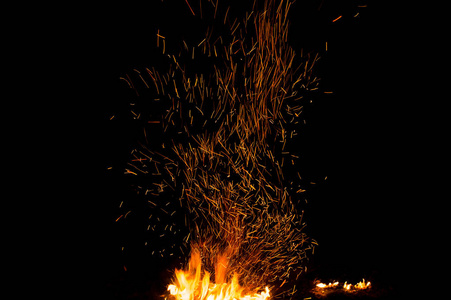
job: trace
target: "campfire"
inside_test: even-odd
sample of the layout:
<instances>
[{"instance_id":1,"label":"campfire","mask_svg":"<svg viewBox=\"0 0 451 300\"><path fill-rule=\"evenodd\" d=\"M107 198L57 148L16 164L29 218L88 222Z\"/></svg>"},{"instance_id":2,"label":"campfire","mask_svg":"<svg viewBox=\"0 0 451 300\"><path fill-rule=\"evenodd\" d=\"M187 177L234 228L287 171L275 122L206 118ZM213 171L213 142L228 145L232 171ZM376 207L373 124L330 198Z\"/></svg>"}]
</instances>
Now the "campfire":
<instances>
[{"instance_id":1,"label":"campfire","mask_svg":"<svg viewBox=\"0 0 451 300\"><path fill-rule=\"evenodd\" d=\"M259 292L260 289L250 290L240 286L238 282L238 275L234 274L230 282L226 282L227 257L221 255L218 259L215 272L215 279L212 283L209 271L202 270L202 265L200 253L195 248L191 254L189 265L187 270L175 270L174 284L169 284L167 289L170 293L170 299L179 300L230 300L234 299L238 300L264 300L270 297L269 287L265 287L264 291Z\"/></svg>"}]
</instances>

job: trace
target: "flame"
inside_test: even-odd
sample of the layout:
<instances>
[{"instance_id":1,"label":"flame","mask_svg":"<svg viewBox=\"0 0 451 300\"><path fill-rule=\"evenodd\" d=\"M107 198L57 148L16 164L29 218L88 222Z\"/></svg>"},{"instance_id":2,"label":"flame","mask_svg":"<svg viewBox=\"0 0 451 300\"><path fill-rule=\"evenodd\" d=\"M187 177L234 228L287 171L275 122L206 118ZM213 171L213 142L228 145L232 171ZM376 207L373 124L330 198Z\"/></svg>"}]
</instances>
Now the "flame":
<instances>
[{"instance_id":1,"label":"flame","mask_svg":"<svg viewBox=\"0 0 451 300\"><path fill-rule=\"evenodd\" d=\"M340 283L338 282L333 282L335 283L330 283L327 285L323 283L320 283L316 285L317 287L322 288L327 288L336 286Z\"/></svg>"},{"instance_id":2,"label":"flame","mask_svg":"<svg viewBox=\"0 0 451 300\"><path fill-rule=\"evenodd\" d=\"M367 282L365 285L365 279L363 279L363 280L355 285L354 288L359 289L366 289L370 287L371 283L372 282Z\"/></svg>"},{"instance_id":3,"label":"flame","mask_svg":"<svg viewBox=\"0 0 451 300\"><path fill-rule=\"evenodd\" d=\"M346 280L343 286L344 289L346 290L350 290L350 289L352 285L347 283L347 282Z\"/></svg>"},{"instance_id":4,"label":"flame","mask_svg":"<svg viewBox=\"0 0 451 300\"><path fill-rule=\"evenodd\" d=\"M270 297L269 288L265 286L265 290L258 293L256 288L253 292L246 294L245 289L238 284L238 276L235 274L232 278L231 282L226 282L226 273L228 265L228 260L225 254L218 256L215 268L215 284L210 279L210 272L204 271L202 277L202 266L200 252L194 249L191 254L187 271L175 269L175 278L173 283L168 285L167 289L170 294L170 298L176 300L264 300Z\"/></svg>"},{"instance_id":5,"label":"flame","mask_svg":"<svg viewBox=\"0 0 451 300\"><path fill-rule=\"evenodd\" d=\"M361 281L354 285L350 284L346 280L342 286L342 290L346 292L353 292L366 289L369 289L371 285L371 282L365 282L365 278ZM336 281L335 282L327 284L321 282L316 284L316 288L313 292L324 294L325 292L328 293L330 292L339 290L338 285L339 287L339 283L340 282Z\"/></svg>"}]
</instances>

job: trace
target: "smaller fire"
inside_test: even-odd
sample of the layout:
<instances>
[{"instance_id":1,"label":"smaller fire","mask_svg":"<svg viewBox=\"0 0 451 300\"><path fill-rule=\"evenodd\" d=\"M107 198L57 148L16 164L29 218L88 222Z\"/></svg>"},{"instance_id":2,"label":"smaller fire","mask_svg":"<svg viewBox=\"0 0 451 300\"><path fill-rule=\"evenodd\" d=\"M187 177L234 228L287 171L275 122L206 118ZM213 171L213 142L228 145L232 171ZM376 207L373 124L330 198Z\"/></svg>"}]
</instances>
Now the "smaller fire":
<instances>
[{"instance_id":1,"label":"smaller fire","mask_svg":"<svg viewBox=\"0 0 451 300\"><path fill-rule=\"evenodd\" d=\"M317 283L315 288L314 288L313 292L318 295L324 295L328 294L332 292L344 291L345 292L357 292L363 290L365 290L371 288L371 282L366 282L365 279L361 279L363 280L354 285L350 284L346 280L342 286L338 281L335 281L331 283L326 284L321 282Z\"/></svg>"}]
</instances>

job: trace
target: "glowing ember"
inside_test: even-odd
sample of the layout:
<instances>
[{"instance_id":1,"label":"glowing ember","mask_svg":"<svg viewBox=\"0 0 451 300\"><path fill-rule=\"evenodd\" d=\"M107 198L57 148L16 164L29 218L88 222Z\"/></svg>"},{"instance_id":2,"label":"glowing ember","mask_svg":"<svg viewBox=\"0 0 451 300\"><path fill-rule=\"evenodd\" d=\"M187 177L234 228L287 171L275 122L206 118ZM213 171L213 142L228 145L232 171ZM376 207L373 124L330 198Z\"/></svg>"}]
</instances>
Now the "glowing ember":
<instances>
[{"instance_id":1,"label":"glowing ember","mask_svg":"<svg viewBox=\"0 0 451 300\"><path fill-rule=\"evenodd\" d=\"M238 282L238 275L234 274L230 282L225 282L226 278L227 260L226 256L219 256L215 270L215 283L210 281L210 273L207 271L202 272L202 266L200 253L194 249L190 258L188 270L176 270L174 283L169 285L167 289L170 293L170 298L177 300L230 300L234 299L247 300L264 300L270 297L269 288L265 286L265 291L257 292L259 289L249 290L240 286Z\"/></svg>"}]
</instances>

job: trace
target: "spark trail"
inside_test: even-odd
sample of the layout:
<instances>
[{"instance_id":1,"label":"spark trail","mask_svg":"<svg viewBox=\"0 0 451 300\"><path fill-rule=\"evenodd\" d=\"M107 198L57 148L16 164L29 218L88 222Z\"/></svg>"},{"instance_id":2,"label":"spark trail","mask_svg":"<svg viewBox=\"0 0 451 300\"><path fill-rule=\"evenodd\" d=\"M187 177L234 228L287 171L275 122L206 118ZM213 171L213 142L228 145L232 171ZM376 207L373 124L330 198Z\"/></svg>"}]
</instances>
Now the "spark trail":
<instances>
[{"instance_id":1,"label":"spark trail","mask_svg":"<svg viewBox=\"0 0 451 300\"><path fill-rule=\"evenodd\" d=\"M217 1L202 1L199 9L186 0L192 17L214 16L216 26L222 26L221 31L211 26L206 29L205 35L192 45L183 40L179 54L169 54L166 44L170 37L159 31L157 35L157 42L169 64L165 73L152 67L134 71L121 78L136 95L136 104L131 111L134 119L139 120L144 128L142 141L132 154L125 171L126 175L142 177L139 190L149 197L149 206L171 217L183 210L189 232L183 239L184 243L201 256L204 268L213 274L222 274L218 281L227 281L237 276L241 285L250 289L264 286L281 287L293 274L298 275L304 269L307 256L316 243L305 234L300 201L304 190L300 188L292 189L301 178L285 178L288 172L296 174L298 154L289 151L301 123L301 114L310 92L318 89L319 80L314 75L314 67L319 57L313 55L297 56L288 43L288 14L293 1L266 0L263 4L255 1L251 10L243 16L235 18L230 9ZM180 233L174 222L164 228L168 235ZM208 69L197 73L195 64L201 64ZM217 263L221 257L226 257L222 264ZM152 134L160 139L149 139Z\"/></svg>"}]
</instances>

